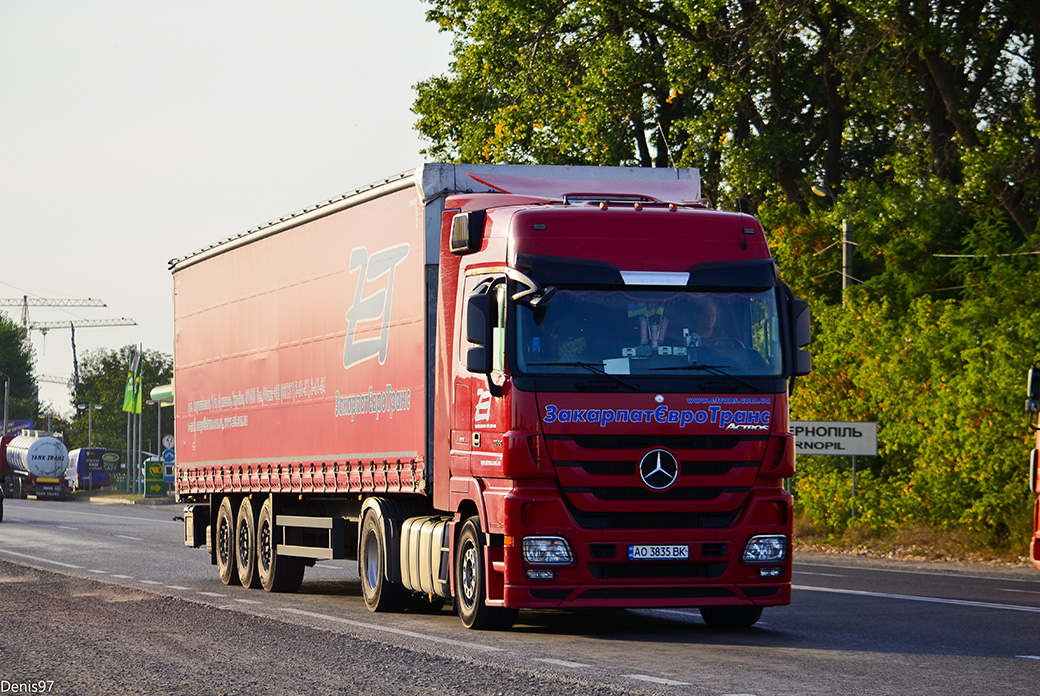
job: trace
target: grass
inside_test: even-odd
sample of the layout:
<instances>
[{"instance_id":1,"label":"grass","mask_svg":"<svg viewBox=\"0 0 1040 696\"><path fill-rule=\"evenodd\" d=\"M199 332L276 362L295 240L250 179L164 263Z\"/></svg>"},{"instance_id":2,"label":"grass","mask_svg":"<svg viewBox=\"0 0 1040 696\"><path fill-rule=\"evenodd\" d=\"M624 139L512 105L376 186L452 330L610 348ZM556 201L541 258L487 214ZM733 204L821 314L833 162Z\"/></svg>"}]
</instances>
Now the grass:
<instances>
[{"instance_id":1,"label":"grass","mask_svg":"<svg viewBox=\"0 0 1040 696\"><path fill-rule=\"evenodd\" d=\"M798 514L794 521L794 549L810 552L852 555L903 560L942 562L963 562L1005 566L1031 565L1026 548L1008 547L993 547L964 532L939 530L920 524L911 524L901 527L878 531L856 526L849 527L839 534L829 532L813 524L806 514Z\"/></svg>"}]
</instances>

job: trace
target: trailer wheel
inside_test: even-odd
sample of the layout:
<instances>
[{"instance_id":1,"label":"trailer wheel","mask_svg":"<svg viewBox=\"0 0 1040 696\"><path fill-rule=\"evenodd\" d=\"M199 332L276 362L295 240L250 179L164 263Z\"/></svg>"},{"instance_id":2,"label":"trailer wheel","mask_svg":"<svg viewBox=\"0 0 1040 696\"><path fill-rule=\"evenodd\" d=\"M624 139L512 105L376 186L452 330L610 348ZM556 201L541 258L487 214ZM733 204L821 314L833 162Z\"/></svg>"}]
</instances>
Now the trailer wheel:
<instances>
[{"instance_id":1,"label":"trailer wheel","mask_svg":"<svg viewBox=\"0 0 1040 696\"><path fill-rule=\"evenodd\" d=\"M360 551L358 561L363 595L367 608L373 612L391 612L404 610L410 601L409 591L401 584L392 582L387 579L384 565L386 542L380 516L373 511L365 515L361 533Z\"/></svg>"},{"instance_id":2,"label":"trailer wheel","mask_svg":"<svg viewBox=\"0 0 1040 696\"><path fill-rule=\"evenodd\" d=\"M752 626L761 618L763 607L746 605L744 606L707 606L699 608L702 618L710 628L748 628Z\"/></svg>"},{"instance_id":3,"label":"trailer wheel","mask_svg":"<svg viewBox=\"0 0 1040 696\"><path fill-rule=\"evenodd\" d=\"M517 618L518 610L494 606L487 606L486 601L486 570L484 562L484 544L477 517L470 517L463 525L456 548L455 567L455 587L457 611L462 622L467 628L482 630L505 630L511 627Z\"/></svg>"},{"instance_id":4,"label":"trailer wheel","mask_svg":"<svg viewBox=\"0 0 1040 696\"><path fill-rule=\"evenodd\" d=\"M235 531L235 546L238 579L244 587L256 589L261 586L257 565L256 521L257 516L250 498L246 497L242 501L237 515Z\"/></svg>"},{"instance_id":5,"label":"trailer wheel","mask_svg":"<svg viewBox=\"0 0 1040 696\"><path fill-rule=\"evenodd\" d=\"M267 498L261 507L256 526L256 560L257 572L261 585L266 592L297 592L302 584L305 568L304 559L278 555L276 545L276 527L274 521L272 498Z\"/></svg>"},{"instance_id":6,"label":"trailer wheel","mask_svg":"<svg viewBox=\"0 0 1040 696\"><path fill-rule=\"evenodd\" d=\"M219 506L214 534L214 547L217 567L221 581L226 585L239 584L236 564L235 543L235 516L230 498L223 497Z\"/></svg>"}]
</instances>

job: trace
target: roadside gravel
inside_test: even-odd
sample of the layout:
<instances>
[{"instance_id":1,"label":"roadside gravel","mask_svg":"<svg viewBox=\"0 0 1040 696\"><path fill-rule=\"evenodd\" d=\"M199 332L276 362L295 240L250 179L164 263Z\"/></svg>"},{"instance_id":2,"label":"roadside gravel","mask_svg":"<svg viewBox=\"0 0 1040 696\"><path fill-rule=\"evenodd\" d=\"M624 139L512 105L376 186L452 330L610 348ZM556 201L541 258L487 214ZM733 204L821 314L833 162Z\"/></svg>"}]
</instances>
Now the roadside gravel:
<instances>
[{"instance_id":1,"label":"roadside gravel","mask_svg":"<svg viewBox=\"0 0 1040 696\"><path fill-rule=\"evenodd\" d=\"M612 696L626 692L555 675L427 654L384 644L86 579L80 579L0 560L0 689L10 693L46 693L62 695L187 694L232 696L350 694L400 695L421 694L546 694Z\"/></svg>"}]
</instances>

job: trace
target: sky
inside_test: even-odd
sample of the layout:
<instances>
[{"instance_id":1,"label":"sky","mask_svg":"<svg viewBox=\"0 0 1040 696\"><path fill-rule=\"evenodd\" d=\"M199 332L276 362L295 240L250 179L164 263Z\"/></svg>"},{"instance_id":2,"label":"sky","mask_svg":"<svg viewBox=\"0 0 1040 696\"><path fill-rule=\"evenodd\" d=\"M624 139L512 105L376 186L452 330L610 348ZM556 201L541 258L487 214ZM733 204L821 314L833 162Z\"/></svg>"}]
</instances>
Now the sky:
<instances>
[{"instance_id":1,"label":"sky","mask_svg":"<svg viewBox=\"0 0 1040 696\"><path fill-rule=\"evenodd\" d=\"M248 229L420 164L424 144L414 129L414 84L448 70L452 38L424 20L428 6L417 0L300 0L292 3L255 0L4 0L0 5L0 298L99 298L106 308L30 308L30 322L132 318L138 326L76 329L76 354L134 344L173 354L172 281L167 262ZM32 331L38 376L69 378L74 370L70 330ZM73 412L67 387L40 381L40 397L59 414ZM20 307L0 307L12 320L21 321Z\"/></svg>"}]
</instances>

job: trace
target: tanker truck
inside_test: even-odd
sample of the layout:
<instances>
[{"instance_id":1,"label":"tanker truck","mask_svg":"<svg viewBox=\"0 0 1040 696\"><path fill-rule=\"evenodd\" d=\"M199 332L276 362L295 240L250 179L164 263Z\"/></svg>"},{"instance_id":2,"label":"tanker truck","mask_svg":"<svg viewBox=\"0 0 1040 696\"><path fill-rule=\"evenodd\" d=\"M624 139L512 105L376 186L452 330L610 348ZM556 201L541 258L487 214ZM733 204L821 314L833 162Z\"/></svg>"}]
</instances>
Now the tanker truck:
<instances>
[{"instance_id":1,"label":"tanker truck","mask_svg":"<svg viewBox=\"0 0 1040 696\"><path fill-rule=\"evenodd\" d=\"M749 215L712 210L701 197L698 170L428 164L250 230L170 262L174 291L175 487L184 509L185 545L206 548L222 582L279 591L298 591L307 568L324 559L356 559L363 599L372 612L454 604L464 626L476 629L508 629L522 609L697 607L709 626L752 626L765 608L790 603L792 505L782 483L795 472L795 449L787 413L792 379L810 370L808 307L782 284L760 223Z\"/></svg>"},{"instance_id":2,"label":"tanker truck","mask_svg":"<svg viewBox=\"0 0 1040 696\"><path fill-rule=\"evenodd\" d=\"M24 431L21 435L0 438L0 484L4 489L5 496L15 498L68 499L72 494L64 476L68 463L68 452L63 442L52 435L33 431Z\"/></svg>"}]
</instances>

